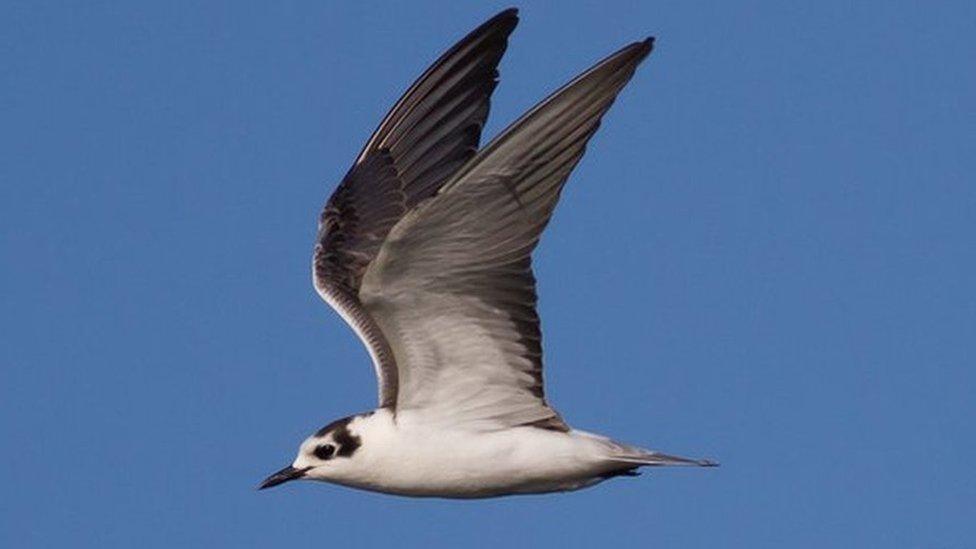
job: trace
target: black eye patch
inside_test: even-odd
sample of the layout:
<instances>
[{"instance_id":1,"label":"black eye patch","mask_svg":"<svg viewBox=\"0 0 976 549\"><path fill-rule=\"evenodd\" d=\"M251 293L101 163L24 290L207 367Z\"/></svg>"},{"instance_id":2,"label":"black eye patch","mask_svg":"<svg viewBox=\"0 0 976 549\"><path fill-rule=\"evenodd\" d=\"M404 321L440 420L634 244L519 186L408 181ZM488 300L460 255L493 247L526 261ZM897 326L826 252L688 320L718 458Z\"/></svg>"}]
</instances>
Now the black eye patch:
<instances>
[{"instance_id":1,"label":"black eye patch","mask_svg":"<svg viewBox=\"0 0 976 549\"><path fill-rule=\"evenodd\" d=\"M324 444L316 447L313 453L316 457L322 460L327 460L331 458L335 452L335 446L328 444Z\"/></svg>"}]
</instances>

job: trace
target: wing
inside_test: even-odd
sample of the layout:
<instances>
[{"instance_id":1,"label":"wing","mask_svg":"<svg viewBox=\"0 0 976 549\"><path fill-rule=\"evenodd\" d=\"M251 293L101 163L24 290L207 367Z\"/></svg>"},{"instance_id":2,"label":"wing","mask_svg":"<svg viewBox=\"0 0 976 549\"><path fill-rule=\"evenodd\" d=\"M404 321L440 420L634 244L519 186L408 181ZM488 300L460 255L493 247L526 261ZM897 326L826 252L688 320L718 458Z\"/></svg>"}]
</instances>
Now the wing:
<instances>
[{"instance_id":1,"label":"wing","mask_svg":"<svg viewBox=\"0 0 976 549\"><path fill-rule=\"evenodd\" d=\"M361 303L359 294L362 277L391 229L404 214L422 200L431 197L444 182L476 153L483 125L488 113L490 96L497 82L497 66L507 46L507 38L517 24L517 11L510 9L500 13L470 33L439 58L407 91L382 122L326 205L321 216L313 260L313 280L318 293L351 325L367 347L378 377L380 407L394 407L397 391L397 370L389 343Z\"/></svg>"},{"instance_id":2,"label":"wing","mask_svg":"<svg viewBox=\"0 0 976 549\"><path fill-rule=\"evenodd\" d=\"M543 393L541 336L530 255L549 220L563 186L612 102L653 47L651 39L626 47L594 66L526 114L474 157L435 196L414 208L394 227L366 272L359 292L363 304L387 338L398 368L399 386L396 410L415 410L430 422L464 423L486 429L527 424L557 429L566 428L555 411L546 404Z\"/></svg>"}]
</instances>

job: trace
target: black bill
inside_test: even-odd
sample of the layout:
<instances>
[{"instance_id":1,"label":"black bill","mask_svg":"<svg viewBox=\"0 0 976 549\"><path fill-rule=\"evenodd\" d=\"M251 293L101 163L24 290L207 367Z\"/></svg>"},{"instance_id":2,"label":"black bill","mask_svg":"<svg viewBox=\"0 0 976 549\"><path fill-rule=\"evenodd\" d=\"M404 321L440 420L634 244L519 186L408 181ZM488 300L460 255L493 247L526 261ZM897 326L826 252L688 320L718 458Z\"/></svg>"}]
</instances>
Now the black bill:
<instances>
[{"instance_id":1,"label":"black bill","mask_svg":"<svg viewBox=\"0 0 976 549\"><path fill-rule=\"evenodd\" d=\"M289 481L302 478L309 468L296 469L290 465L271 475L262 482L258 488L260 490L273 487Z\"/></svg>"}]
</instances>

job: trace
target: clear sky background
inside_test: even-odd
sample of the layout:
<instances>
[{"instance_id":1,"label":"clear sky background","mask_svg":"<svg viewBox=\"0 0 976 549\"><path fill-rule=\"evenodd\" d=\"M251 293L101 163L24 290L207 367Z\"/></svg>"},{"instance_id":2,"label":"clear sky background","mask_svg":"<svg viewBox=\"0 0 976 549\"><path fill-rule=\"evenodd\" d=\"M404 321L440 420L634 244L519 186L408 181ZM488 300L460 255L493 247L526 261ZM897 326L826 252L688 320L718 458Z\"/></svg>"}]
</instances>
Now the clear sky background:
<instances>
[{"instance_id":1,"label":"clear sky background","mask_svg":"<svg viewBox=\"0 0 976 549\"><path fill-rule=\"evenodd\" d=\"M377 123L406 86L445 48L508 3L419 2L410 7L374 3L222 2L5 2L0 10L0 360L0 547L617 547L972 547L976 536L976 244L976 9L972 2L643 2L525 3L504 62L486 136L492 136L550 91L622 44L654 34L659 45L612 109L574 175L537 255L550 401L576 426L669 452L719 459L721 468L656 470L577 493L477 501L412 500L305 482L256 493L256 483L291 460L300 440L333 418L373 408L376 389L367 355L354 335L312 290L309 262L319 209Z\"/></svg>"}]
</instances>

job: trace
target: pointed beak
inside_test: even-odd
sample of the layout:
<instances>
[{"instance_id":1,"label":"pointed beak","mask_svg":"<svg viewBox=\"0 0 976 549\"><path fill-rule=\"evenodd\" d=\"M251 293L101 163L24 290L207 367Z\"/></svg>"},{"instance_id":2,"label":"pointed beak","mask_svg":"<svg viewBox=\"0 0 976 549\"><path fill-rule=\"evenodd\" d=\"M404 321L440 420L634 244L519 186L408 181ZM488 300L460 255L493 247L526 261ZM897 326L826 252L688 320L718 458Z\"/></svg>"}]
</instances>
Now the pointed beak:
<instances>
[{"instance_id":1,"label":"pointed beak","mask_svg":"<svg viewBox=\"0 0 976 549\"><path fill-rule=\"evenodd\" d=\"M297 469L291 466L288 466L273 474L268 477L262 482L258 488L260 490L273 487L289 481L302 478L309 468Z\"/></svg>"}]
</instances>

